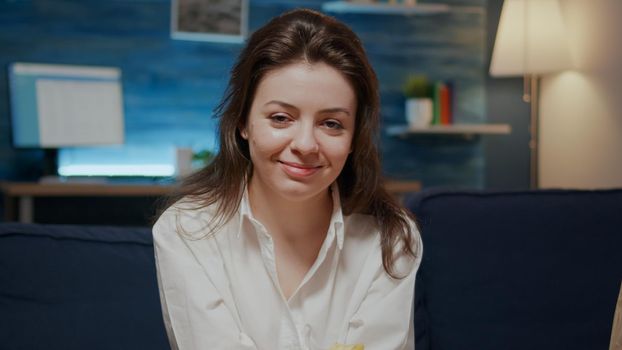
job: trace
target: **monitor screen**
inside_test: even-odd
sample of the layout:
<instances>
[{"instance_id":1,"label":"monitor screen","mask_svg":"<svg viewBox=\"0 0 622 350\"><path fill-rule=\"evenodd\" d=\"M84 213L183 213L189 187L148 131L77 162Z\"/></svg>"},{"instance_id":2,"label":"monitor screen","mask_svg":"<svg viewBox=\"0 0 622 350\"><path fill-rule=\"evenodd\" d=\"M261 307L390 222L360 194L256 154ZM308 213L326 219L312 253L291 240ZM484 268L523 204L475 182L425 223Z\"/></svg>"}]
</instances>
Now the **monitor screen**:
<instances>
[{"instance_id":1,"label":"monitor screen","mask_svg":"<svg viewBox=\"0 0 622 350\"><path fill-rule=\"evenodd\" d=\"M13 146L20 148L53 148L98 145L122 144L124 140L123 104L121 84L121 73L118 68L24 63L14 63L9 66L9 80L11 99L11 114Z\"/></svg>"}]
</instances>

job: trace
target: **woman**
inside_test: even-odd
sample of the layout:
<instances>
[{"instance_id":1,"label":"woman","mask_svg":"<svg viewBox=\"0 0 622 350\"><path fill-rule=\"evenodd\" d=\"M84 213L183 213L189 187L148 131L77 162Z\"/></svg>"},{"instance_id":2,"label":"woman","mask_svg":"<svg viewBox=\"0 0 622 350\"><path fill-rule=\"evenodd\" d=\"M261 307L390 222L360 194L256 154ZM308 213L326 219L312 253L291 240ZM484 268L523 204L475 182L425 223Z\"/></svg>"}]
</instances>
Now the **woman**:
<instances>
[{"instance_id":1,"label":"woman","mask_svg":"<svg viewBox=\"0 0 622 350\"><path fill-rule=\"evenodd\" d=\"M377 81L359 40L349 28L329 17L310 10L295 10L275 18L252 35L233 69L226 96L220 107L220 150L211 164L186 180L174 202L159 218L153 229L159 285L165 324L172 347L182 349L325 349L351 345L379 350L413 348L412 305L415 275L421 259L421 245L417 230L407 213L394 202L381 185L379 159L373 136L377 131L379 102Z\"/></svg>"}]
</instances>

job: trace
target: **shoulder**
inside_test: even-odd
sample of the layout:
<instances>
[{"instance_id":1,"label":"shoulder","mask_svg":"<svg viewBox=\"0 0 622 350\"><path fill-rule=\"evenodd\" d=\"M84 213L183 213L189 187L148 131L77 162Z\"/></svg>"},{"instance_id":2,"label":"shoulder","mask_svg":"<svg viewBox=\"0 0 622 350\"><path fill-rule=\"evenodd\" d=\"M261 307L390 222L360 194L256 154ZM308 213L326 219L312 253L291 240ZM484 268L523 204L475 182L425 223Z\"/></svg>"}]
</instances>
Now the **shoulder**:
<instances>
[{"instance_id":1,"label":"shoulder","mask_svg":"<svg viewBox=\"0 0 622 350\"><path fill-rule=\"evenodd\" d=\"M422 261L423 247L420 232L414 220L407 216L405 217L408 224L408 232L404 232L404 238L397 241L393 248L393 253L395 258L394 263L394 270L397 276L415 275ZM410 254L405 246L408 241L410 244Z\"/></svg>"},{"instance_id":2,"label":"shoulder","mask_svg":"<svg viewBox=\"0 0 622 350\"><path fill-rule=\"evenodd\" d=\"M374 216L365 214L357 213L353 213L349 215L344 215L344 224L346 228L354 233L372 234L379 231L376 220Z\"/></svg>"},{"instance_id":3,"label":"shoulder","mask_svg":"<svg viewBox=\"0 0 622 350\"><path fill-rule=\"evenodd\" d=\"M152 229L154 240L164 238L169 235L178 235L183 238L188 239L199 239L206 236L213 231L218 220L216 213L216 205L204 206L200 200L194 197L184 197L166 209L159 217Z\"/></svg>"},{"instance_id":4,"label":"shoulder","mask_svg":"<svg viewBox=\"0 0 622 350\"><path fill-rule=\"evenodd\" d=\"M407 216L406 218L407 220L410 231L411 244L411 248L413 252L418 258L420 261L423 250L421 235L417 224L412 218Z\"/></svg>"},{"instance_id":5,"label":"shoulder","mask_svg":"<svg viewBox=\"0 0 622 350\"><path fill-rule=\"evenodd\" d=\"M370 253L375 250L380 250L380 244L381 240L380 233L377 222L373 216L359 213L353 213L348 215L344 215L343 220L344 248L347 250L353 250L360 254L365 251L370 252Z\"/></svg>"},{"instance_id":6,"label":"shoulder","mask_svg":"<svg viewBox=\"0 0 622 350\"><path fill-rule=\"evenodd\" d=\"M354 213L344 217L344 224L349 238L354 238L354 237L370 239L374 237L379 245L382 234L382 229L379 225L375 217L367 214ZM417 225L413 219L404 213L404 217L407 225L403 228L404 230L400 236L405 237L411 244L412 251L417 255L422 248L421 236ZM405 240L399 240L396 242L395 251L403 250Z\"/></svg>"},{"instance_id":7,"label":"shoulder","mask_svg":"<svg viewBox=\"0 0 622 350\"><path fill-rule=\"evenodd\" d=\"M407 275L417 271L422 259L423 247L420 232L414 220L409 216L404 213L406 224L393 245L392 252L394 259L394 268L397 275ZM352 249L369 249L374 252L373 256L377 256L381 265L383 243L382 243L384 234L375 217L370 215L355 213L344 217L345 232L347 236L345 240ZM407 253L408 249L404 249L406 244L409 244L412 255Z\"/></svg>"}]
</instances>

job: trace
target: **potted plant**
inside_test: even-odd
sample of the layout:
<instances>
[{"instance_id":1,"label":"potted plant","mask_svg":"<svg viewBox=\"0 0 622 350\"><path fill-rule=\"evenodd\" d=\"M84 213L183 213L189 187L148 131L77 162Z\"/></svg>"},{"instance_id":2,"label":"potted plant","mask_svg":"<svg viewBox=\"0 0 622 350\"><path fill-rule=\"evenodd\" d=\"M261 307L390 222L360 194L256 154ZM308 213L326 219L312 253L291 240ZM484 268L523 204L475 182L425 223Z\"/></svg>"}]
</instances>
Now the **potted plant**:
<instances>
[{"instance_id":1,"label":"potted plant","mask_svg":"<svg viewBox=\"0 0 622 350\"><path fill-rule=\"evenodd\" d=\"M428 126L431 124L433 116L433 101L432 96L433 92L433 88L428 79L425 75L410 75L407 79L404 85L403 90L406 100L405 107L406 119L409 125L413 127L423 127Z\"/></svg>"},{"instance_id":2,"label":"potted plant","mask_svg":"<svg viewBox=\"0 0 622 350\"><path fill-rule=\"evenodd\" d=\"M209 164L212 160L214 156L214 153L207 149L202 150L195 152L191 147L175 147L176 167L176 172L175 173L176 177L183 178L199 170Z\"/></svg>"},{"instance_id":3,"label":"potted plant","mask_svg":"<svg viewBox=\"0 0 622 350\"><path fill-rule=\"evenodd\" d=\"M203 149L203 150L193 153L192 158L192 168L195 169L200 169L206 166L211 162L214 157L215 156L213 152L207 149Z\"/></svg>"}]
</instances>

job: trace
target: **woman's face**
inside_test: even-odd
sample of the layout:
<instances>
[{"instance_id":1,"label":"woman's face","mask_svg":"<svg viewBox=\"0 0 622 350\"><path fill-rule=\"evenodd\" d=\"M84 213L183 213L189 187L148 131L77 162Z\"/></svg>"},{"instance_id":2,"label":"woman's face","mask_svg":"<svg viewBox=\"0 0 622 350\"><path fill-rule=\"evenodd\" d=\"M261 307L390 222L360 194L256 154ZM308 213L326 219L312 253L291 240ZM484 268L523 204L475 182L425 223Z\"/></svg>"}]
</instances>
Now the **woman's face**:
<instances>
[{"instance_id":1,"label":"woman's face","mask_svg":"<svg viewBox=\"0 0 622 350\"><path fill-rule=\"evenodd\" d=\"M343 168L351 149L355 125L356 107L356 99L354 90L340 72L324 63L311 64L300 62L270 71L263 78L258 85L245 126L241 131L241 136L248 141L253 170L251 186L261 186L263 192L280 196L286 199L298 201L312 198L326 193L326 189L335 181Z\"/></svg>"}]
</instances>

